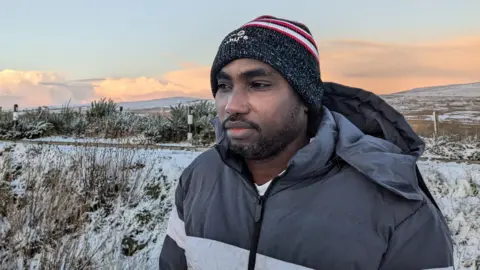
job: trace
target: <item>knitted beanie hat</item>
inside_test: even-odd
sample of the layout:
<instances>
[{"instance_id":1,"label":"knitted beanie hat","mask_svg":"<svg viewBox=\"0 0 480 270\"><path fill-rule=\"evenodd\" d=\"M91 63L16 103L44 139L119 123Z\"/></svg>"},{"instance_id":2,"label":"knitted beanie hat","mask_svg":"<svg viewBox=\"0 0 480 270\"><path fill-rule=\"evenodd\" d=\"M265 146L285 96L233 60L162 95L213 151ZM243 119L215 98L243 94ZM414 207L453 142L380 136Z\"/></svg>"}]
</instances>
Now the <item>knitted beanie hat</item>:
<instances>
[{"instance_id":1,"label":"knitted beanie hat","mask_svg":"<svg viewBox=\"0 0 480 270\"><path fill-rule=\"evenodd\" d=\"M218 72L226 65L232 61L237 59L246 58L254 59L268 64L282 74L283 76L300 96L308 107L315 112L320 112L322 106L323 88L323 84L320 77L320 72L318 52L315 41L308 28L303 24L296 22L271 16L261 16L243 25L226 36L221 43L211 69L210 79L213 96L215 96L218 88L216 77Z\"/></svg>"}]
</instances>

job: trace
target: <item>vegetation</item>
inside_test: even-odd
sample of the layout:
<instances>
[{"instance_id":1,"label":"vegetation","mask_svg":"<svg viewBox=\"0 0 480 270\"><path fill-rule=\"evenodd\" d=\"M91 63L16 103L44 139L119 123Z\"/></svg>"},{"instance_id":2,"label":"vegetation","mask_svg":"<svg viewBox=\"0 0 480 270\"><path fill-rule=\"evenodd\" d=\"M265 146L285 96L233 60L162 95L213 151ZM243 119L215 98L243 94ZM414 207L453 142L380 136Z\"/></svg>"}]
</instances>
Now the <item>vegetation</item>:
<instances>
[{"instance_id":1,"label":"vegetation","mask_svg":"<svg viewBox=\"0 0 480 270\"><path fill-rule=\"evenodd\" d=\"M153 249L156 242L162 241L165 224L172 206L172 189L176 184L175 179L168 179L164 169L177 176L180 169L172 169L167 156L157 154L154 159L131 148L117 148L83 147L71 149L50 145L32 145L25 148L21 145L12 144L0 150L0 260L4 269L137 269L137 260L144 260L144 264L158 265L158 253ZM126 265L131 257L135 259L130 266Z\"/></svg>"},{"instance_id":2,"label":"vegetation","mask_svg":"<svg viewBox=\"0 0 480 270\"><path fill-rule=\"evenodd\" d=\"M93 101L88 108L71 108L68 103L58 110L50 110L46 107L25 111L20 114L18 124L14 128L12 112L0 112L0 140L32 139L49 136L87 137L98 138L113 138L138 137L145 138L146 143L170 143L181 142L187 140L188 126L187 117L189 108L194 117L193 128L193 143L197 145L208 145L215 141L215 131L210 122L216 115L215 107L211 102L205 101L189 105L181 104L169 107L168 113L142 113L131 111L123 111L113 100L104 98L97 101ZM423 137L432 137L434 132L433 122L422 118L432 115L432 110L421 109L422 106L429 108L439 106L439 102L432 104L424 104L414 100L403 101L394 99L387 101L406 114L409 122L417 133ZM471 123L467 120L463 121L449 120L440 122L438 136L456 136L459 141L473 137L477 138L480 134L479 124ZM466 103L461 100L457 103L463 106L467 110L477 111L480 107L480 99L476 99ZM438 108L443 113L456 113L459 107L452 101L449 105ZM409 104L406 108L405 102Z\"/></svg>"},{"instance_id":3,"label":"vegetation","mask_svg":"<svg viewBox=\"0 0 480 270\"><path fill-rule=\"evenodd\" d=\"M193 141L197 144L208 144L214 140L215 132L210 122L216 115L214 105L207 101L203 101L189 106L180 104L176 106L171 106L168 115L159 113L142 115L134 112L119 111L119 105L109 99L103 99L92 102L90 107L83 111L78 108L71 108L67 103L60 110L54 111L47 108L41 108L34 110L27 110L19 116L18 126L14 126L12 112L0 112L0 139L6 140L31 139L56 135L82 137L118 138L142 135L150 142L155 143L177 142L186 141L188 130L188 109L190 109L194 117L193 127L194 131Z\"/></svg>"}]
</instances>

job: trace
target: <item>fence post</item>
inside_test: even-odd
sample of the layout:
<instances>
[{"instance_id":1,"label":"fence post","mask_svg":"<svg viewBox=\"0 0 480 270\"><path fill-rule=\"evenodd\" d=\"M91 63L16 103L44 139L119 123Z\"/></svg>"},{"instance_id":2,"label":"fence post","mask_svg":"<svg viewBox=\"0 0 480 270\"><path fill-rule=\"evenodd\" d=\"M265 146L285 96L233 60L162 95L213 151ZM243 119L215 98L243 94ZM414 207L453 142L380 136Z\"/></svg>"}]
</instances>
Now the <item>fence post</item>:
<instances>
[{"instance_id":1,"label":"fence post","mask_svg":"<svg viewBox=\"0 0 480 270\"><path fill-rule=\"evenodd\" d=\"M438 123L439 125L438 119L438 115L437 111L433 111L433 117L434 133L434 138L436 138L438 134L439 130L439 128Z\"/></svg>"},{"instance_id":2,"label":"fence post","mask_svg":"<svg viewBox=\"0 0 480 270\"><path fill-rule=\"evenodd\" d=\"M188 128L187 141L191 141L193 136L192 132L193 116L191 110L191 106L188 106Z\"/></svg>"},{"instance_id":3,"label":"fence post","mask_svg":"<svg viewBox=\"0 0 480 270\"><path fill-rule=\"evenodd\" d=\"M14 104L13 111L13 124L14 130L16 130L18 123L18 105L16 104Z\"/></svg>"}]
</instances>

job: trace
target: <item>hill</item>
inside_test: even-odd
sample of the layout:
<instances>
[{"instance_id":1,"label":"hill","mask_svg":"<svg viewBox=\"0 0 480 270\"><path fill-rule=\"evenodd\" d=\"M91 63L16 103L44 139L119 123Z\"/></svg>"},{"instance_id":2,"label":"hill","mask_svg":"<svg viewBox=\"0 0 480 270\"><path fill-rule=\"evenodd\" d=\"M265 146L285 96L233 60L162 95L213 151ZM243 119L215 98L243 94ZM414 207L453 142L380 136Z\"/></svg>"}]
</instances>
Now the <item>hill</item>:
<instances>
[{"instance_id":1,"label":"hill","mask_svg":"<svg viewBox=\"0 0 480 270\"><path fill-rule=\"evenodd\" d=\"M409 90L397 92L390 95L397 95L420 96L447 96L452 97L456 96L461 97L480 97L480 81L475 83L446 85L416 88Z\"/></svg>"},{"instance_id":2,"label":"hill","mask_svg":"<svg viewBox=\"0 0 480 270\"><path fill-rule=\"evenodd\" d=\"M121 102L117 102L118 106L123 106L124 109L129 110L143 110L157 108L161 108L173 106L180 104L188 104L198 102L206 99L191 97L171 97L167 98L137 101ZM86 107L90 107L90 103L86 104L68 104L68 107L73 108ZM54 110L60 109L65 105L53 105L51 106L47 106L49 109ZM35 109L39 107L26 107L26 109Z\"/></svg>"},{"instance_id":3,"label":"hill","mask_svg":"<svg viewBox=\"0 0 480 270\"><path fill-rule=\"evenodd\" d=\"M117 105L122 106L126 109L134 110L143 109L148 109L157 108L168 107L180 104L184 104L193 103L203 100L198 98L190 97L171 97L167 98L148 100L141 101L123 102L119 102Z\"/></svg>"}]
</instances>

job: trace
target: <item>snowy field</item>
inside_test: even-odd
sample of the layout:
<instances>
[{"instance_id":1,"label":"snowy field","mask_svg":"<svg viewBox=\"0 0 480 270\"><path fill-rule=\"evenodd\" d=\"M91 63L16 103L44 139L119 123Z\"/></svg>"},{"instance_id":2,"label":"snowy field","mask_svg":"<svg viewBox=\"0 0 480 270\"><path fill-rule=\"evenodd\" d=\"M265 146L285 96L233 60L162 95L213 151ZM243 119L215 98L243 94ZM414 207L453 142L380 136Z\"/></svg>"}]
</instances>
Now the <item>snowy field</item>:
<instances>
[{"instance_id":1,"label":"snowy field","mask_svg":"<svg viewBox=\"0 0 480 270\"><path fill-rule=\"evenodd\" d=\"M88 138L83 138L63 136L48 136L50 137L45 137L34 139L24 139L24 141L42 142L51 143L59 142L62 143L82 143L89 144L87 143L96 144L127 144L138 145L151 144L147 139L142 136L135 136L120 138L96 138L92 137ZM175 146L192 147L194 146L190 143L186 141L185 142L173 143L156 143L152 145L163 146L167 147L170 146Z\"/></svg>"},{"instance_id":2,"label":"snowy field","mask_svg":"<svg viewBox=\"0 0 480 270\"><path fill-rule=\"evenodd\" d=\"M172 204L173 191L180 173L200 152L138 149L17 144L0 142L0 259L3 263L2 269L105 269L158 269L158 258L165 233L166 223ZM455 240L456 269L474 270L480 263L480 165L456 162L421 161L419 165L429 186L447 218ZM428 142L427 158L450 153L450 159L466 159L475 160L475 154L480 152L478 142L451 144L446 139Z\"/></svg>"},{"instance_id":3,"label":"snowy field","mask_svg":"<svg viewBox=\"0 0 480 270\"><path fill-rule=\"evenodd\" d=\"M476 136L473 136L459 140L453 139L448 136L441 136L435 139L426 137L422 138L426 144L426 150L423 155L423 158L434 159L465 160L474 161L480 161L480 137ZM189 142L169 143L161 143L151 144L146 139L141 136L136 136L121 138L114 138L110 139L104 138L78 138L62 136L51 136L35 139L24 139L23 141L30 142L28 141L35 142L54 143L58 142L64 144L72 143L89 144L102 144L143 145L150 146L148 145L169 147L169 146L190 148L188 147L196 147Z\"/></svg>"},{"instance_id":4,"label":"snowy field","mask_svg":"<svg viewBox=\"0 0 480 270\"><path fill-rule=\"evenodd\" d=\"M386 95L381 97L396 109L405 115L406 118L410 120L424 120L433 121L432 116L434 110L438 112L440 121L454 121L463 123L480 125L480 87L477 96L427 96L405 95Z\"/></svg>"}]
</instances>

